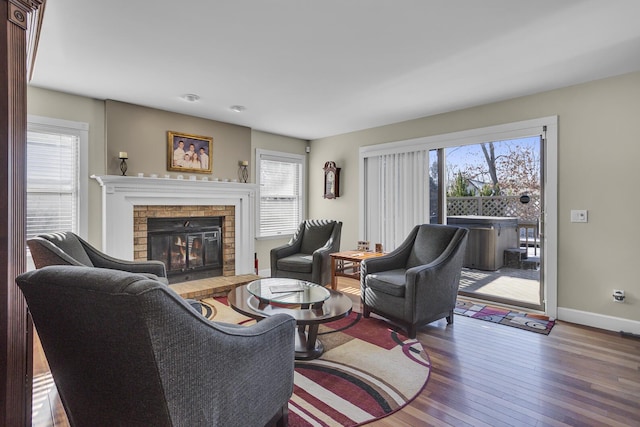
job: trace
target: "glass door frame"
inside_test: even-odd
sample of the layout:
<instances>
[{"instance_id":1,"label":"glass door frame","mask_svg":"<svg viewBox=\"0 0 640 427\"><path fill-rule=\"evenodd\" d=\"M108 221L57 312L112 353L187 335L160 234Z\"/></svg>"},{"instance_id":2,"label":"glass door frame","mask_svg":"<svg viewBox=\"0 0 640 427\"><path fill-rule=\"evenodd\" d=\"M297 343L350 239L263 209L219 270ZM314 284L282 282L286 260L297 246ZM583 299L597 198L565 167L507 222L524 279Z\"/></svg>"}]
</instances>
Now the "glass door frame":
<instances>
[{"instance_id":1,"label":"glass door frame","mask_svg":"<svg viewBox=\"0 0 640 427\"><path fill-rule=\"evenodd\" d=\"M546 127L546 142L541 153L542 170L541 174L544 203L541 207L540 228L540 243L544 256L544 266L541 270L544 296L543 302L545 314L557 318L557 213L558 163L557 155L558 141L558 116L551 116L541 118L438 135L360 147L359 152L360 195L359 210L360 214L359 235L361 239L366 239L366 224L364 220L366 209L366 158L397 152L426 149L433 150L461 145L468 145L483 142L513 139L544 134L542 129Z\"/></svg>"}]
</instances>

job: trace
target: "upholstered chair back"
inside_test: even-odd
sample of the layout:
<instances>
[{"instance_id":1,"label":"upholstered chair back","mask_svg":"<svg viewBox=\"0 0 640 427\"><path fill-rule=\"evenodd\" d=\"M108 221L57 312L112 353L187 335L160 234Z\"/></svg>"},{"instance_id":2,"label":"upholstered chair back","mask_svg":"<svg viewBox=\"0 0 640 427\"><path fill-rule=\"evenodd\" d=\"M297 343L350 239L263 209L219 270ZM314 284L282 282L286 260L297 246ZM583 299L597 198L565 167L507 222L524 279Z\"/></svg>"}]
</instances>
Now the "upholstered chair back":
<instances>
[{"instance_id":1,"label":"upholstered chair back","mask_svg":"<svg viewBox=\"0 0 640 427\"><path fill-rule=\"evenodd\" d=\"M68 232L55 232L57 233L43 234L39 235L33 239L33 244L29 243L30 250L37 253L33 257L35 263L38 268L48 265L57 264L61 264L60 253L50 251L52 246L69 256L66 258L67 264L74 265L95 266L94 265L79 239L74 233ZM37 242L47 241L52 244L45 247Z\"/></svg>"},{"instance_id":2,"label":"upholstered chair back","mask_svg":"<svg viewBox=\"0 0 640 427\"><path fill-rule=\"evenodd\" d=\"M334 221L320 220L308 220L303 223L302 240L300 252L306 254L312 254L317 249L322 247L327 244L331 237L335 227L342 225L339 223Z\"/></svg>"},{"instance_id":3,"label":"upholstered chair back","mask_svg":"<svg viewBox=\"0 0 640 427\"><path fill-rule=\"evenodd\" d=\"M249 327L211 322L199 314L170 288L157 281L144 276L115 270L73 266L48 266L19 276L16 280L25 297L71 426L163 426L188 425L193 426L264 425L285 406L293 388L294 320L288 316L275 315Z\"/></svg>"},{"instance_id":4,"label":"upholstered chair back","mask_svg":"<svg viewBox=\"0 0 640 427\"><path fill-rule=\"evenodd\" d=\"M427 224L419 227L415 236L413 246L408 256L406 269L421 265L425 265L430 263L443 254L451 242L458 229L454 227L432 226Z\"/></svg>"},{"instance_id":5,"label":"upholstered chair back","mask_svg":"<svg viewBox=\"0 0 640 427\"><path fill-rule=\"evenodd\" d=\"M43 234L27 240L34 263L37 268L53 265L91 266L101 268L107 268L143 274L167 284L166 273L166 268L163 262L155 260L141 261L131 261L114 258L98 250L78 236L71 232L57 232L49 234Z\"/></svg>"}]
</instances>

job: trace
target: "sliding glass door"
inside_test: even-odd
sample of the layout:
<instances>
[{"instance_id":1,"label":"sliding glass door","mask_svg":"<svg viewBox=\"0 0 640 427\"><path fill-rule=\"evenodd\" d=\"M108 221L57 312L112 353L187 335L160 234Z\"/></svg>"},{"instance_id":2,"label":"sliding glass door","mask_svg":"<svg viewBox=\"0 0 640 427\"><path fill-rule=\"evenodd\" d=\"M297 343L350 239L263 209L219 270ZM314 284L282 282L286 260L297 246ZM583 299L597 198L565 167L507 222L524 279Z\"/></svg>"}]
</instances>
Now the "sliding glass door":
<instances>
[{"instance_id":1,"label":"sliding glass door","mask_svg":"<svg viewBox=\"0 0 640 427\"><path fill-rule=\"evenodd\" d=\"M444 150L446 186L443 190L446 210L446 223L467 227L470 231L460 289L462 295L539 310L543 309L543 288L540 271L543 259L539 233L543 199L541 172L542 134L528 137L449 147Z\"/></svg>"},{"instance_id":2,"label":"sliding glass door","mask_svg":"<svg viewBox=\"0 0 640 427\"><path fill-rule=\"evenodd\" d=\"M551 202L556 199L557 165L557 118L546 118L411 140L361 147L361 210L360 239L382 244L387 252L398 246L414 225L422 223L459 224L471 230L460 289L462 295L544 311L555 317L557 295L556 272L556 205L546 206L545 201L551 193ZM551 151L546 132L552 128ZM555 237L551 240L546 239L545 228ZM551 252L551 268L546 270L548 257Z\"/></svg>"}]
</instances>

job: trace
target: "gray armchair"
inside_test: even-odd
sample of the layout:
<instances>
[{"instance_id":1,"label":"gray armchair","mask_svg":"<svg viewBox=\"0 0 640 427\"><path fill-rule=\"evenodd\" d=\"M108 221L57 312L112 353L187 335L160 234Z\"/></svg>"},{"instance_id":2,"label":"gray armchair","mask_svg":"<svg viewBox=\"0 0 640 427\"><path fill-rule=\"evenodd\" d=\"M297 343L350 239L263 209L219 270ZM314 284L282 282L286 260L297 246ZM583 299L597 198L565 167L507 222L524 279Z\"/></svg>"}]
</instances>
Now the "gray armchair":
<instances>
[{"instance_id":1,"label":"gray armchair","mask_svg":"<svg viewBox=\"0 0 640 427\"><path fill-rule=\"evenodd\" d=\"M384 256L364 260L361 264L361 298L364 317L368 317L373 312L398 323L407 329L409 338L415 338L417 327L445 317L450 325L453 321L453 316L467 240L468 229L450 226L425 224L416 226L402 244L395 250Z\"/></svg>"},{"instance_id":2,"label":"gray armchair","mask_svg":"<svg viewBox=\"0 0 640 427\"><path fill-rule=\"evenodd\" d=\"M293 390L295 320L287 315L273 315L250 327L209 321L198 314L170 288L145 276L118 271L78 266L50 266L20 275L16 281L24 295L71 426L241 426L286 425L288 416L287 405Z\"/></svg>"},{"instance_id":3,"label":"gray armchair","mask_svg":"<svg viewBox=\"0 0 640 427\"><path fill-rule=\"evenodd\" d=\"M99 251L74 233L70 232L57 232L48 234L42 234L27 241L36 268L54 265L62 265L85 266L103 268L124 271L141 274L168 285L165 263L155 260L141 261L130 261L114 258ZM198 301L189 299L188 301L197 311L201 312L202 308Z\"/></svg>"},{"instance_id":4,"label":"gray armchair","mask_svg":"<svg viewBox=\"0 0 640 427\"><path fill-rule=\"evenodd\" d=\"M331 282L330 253L338 252L340 248L340 242L342 222L329 220L305 220L299 225L298 229L288 244L272 249L270 254L271 266L271 277L283 277L304 280L325 286Z\"/></svg>"},{"instance_id":5,"label":"gray armchair","mask_svg":"<svg viewBox=\"0 0 640 427\"><path fill-rule=\"evenodd\" d=\"M163 283L168 284L165 265L160 261L153 260L145 261L129 261L113 258L99 251L74 233L70 232L58 232L47 234L42 234L26 241L31 252L36 268L40 268L49 265L67 265L86 266L111 269L143 274L151 278L156 279Z\"/></svg>"}]
</instances>

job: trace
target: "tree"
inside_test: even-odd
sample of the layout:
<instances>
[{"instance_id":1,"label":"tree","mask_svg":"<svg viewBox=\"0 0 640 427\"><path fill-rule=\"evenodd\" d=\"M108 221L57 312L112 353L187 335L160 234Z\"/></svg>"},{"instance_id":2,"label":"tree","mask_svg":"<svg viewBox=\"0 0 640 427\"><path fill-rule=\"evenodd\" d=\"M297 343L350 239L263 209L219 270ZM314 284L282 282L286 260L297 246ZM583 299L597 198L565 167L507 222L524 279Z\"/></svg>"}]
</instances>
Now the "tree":
<instances>
[{"instance_id":1,"label":"tree","mask_svg":"<svg viewBox=\"0 0 640 427\"><path fill-rule=\"evenodd\" d=\"M499 181L503 192L508 195L514 195L526 193L531 194L540 194L540 158L536 151L531 147L524 147L517 145L511 148L506 156L501 157L497 168Z\"/></svg>"},{"instance_id":2,"label":"tree","mask_svg":"<svg viewBox=\"0 0 640 427\"><path fill-rule=\"evenodd\" d=\"M483 196L488 197L494 195L495 193L496 186L488 185L490 184L486 184L481 188L480 192L480 196Z\"/></svg>"},{"instance_id":3,"label":"tree","mask_svg":"<svg viewBox=\"0 0 640 427\"><path fill-rule=\"evenodd\" d=\"M480 190L481 195L515 195L524 193L533 194L540 194L540 165L539 152L533 144L510 143L506 142L489 142L480 144L484 158L484 162L477 162L465 165L463 172L470 179L482 182L491 181L487 185L490 189L484 187ZM498 154L496 144L500 144L500 150L504 154Z\"/></svg>"},{"instance_id":4,"label":"tree","mask_svg":"<svg viewBox=\"0 0 640 427\"><path fill-rule=\"evenodd\" d=\"M488 143L481 143L480 145L484 155L488 167L488 171L491 181L493 185L492 195L500 195L498 184L499 184L497 172L496 163L495 147L493 142Z\"/></svg>"},{"instance_id":5,"label":"tree","mask_svg":"<svg viewBox=\"0 0 640 427\"><path fill-rule=\"evenodd\" d=\"M448 194L449 197L463 197L474 196L473 192L468 189L468 180L463 176L462 172L458 172L453 184L450 188Z\"/></svg>"}]
</instances>

